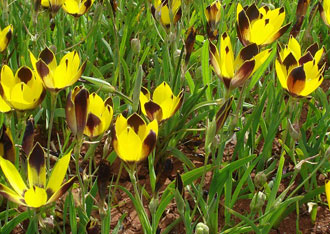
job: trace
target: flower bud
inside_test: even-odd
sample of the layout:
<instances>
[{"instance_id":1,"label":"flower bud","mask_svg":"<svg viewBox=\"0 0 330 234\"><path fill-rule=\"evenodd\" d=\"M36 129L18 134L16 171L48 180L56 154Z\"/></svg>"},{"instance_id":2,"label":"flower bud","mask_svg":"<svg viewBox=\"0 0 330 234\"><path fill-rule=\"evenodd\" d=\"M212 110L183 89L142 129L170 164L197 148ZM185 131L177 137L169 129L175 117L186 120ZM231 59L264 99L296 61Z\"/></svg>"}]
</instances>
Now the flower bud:
<instances>
[{"instance_id":1,"label":"flower bud","mask_svg":"<svg viewBox=\"0 0 330 234\"><path fill-rule=\"evenodd\" d=\"M82 136L84 130L86 125L87 119L87 113L89 101L89 92L85 89L81 87L77 86L74 90L70 92L67 98L66 108L65 109L66 115L66 119L69 127L74 135L79 137Z\"/></svg>"},{"instance_id":2,"label":"flower bud","mask_svg":"<svg viewBox=\"0 0 330 234\"><path fill-rule=\"evenodd\" d=\"M267 177L264 172L258 172L255 177L254 179L254 183L256 187L260 189L261 188L264 186L267 181Z\"/></svg>"},{"instance_id":3,"label":"flower bud","mask_svg":"<svg viewBox=\"0 0 330 234\"><path fill-rule=\"evenodd\" d=\"M133 38L131 41L131 46L132 50L135 54L139 54L141 48L140 41L138 38Z\"/></svg>"},{"instance_id":4,"label":"flower bud","mask_svg":"<svg viewBox=\"0 0 330 234\"><path fill-rule=\"evenodd\" d=\"M260 191L254 195L251 201L250 205L250 209L253 211L259 211L263 206L265 204L266 196L263 192Z\"/></svg>"},{"instance_id":5,"label":"flower bud","mask_svg":"<svg viewBox=\"0 0 330 234\"><path fill-rule=\"evenodd\" d=\"M197 224L196 227L195 234L208 234L209 232L209 227L203 223L201 223L201 222Z\"/></svg>"}]
</instances>

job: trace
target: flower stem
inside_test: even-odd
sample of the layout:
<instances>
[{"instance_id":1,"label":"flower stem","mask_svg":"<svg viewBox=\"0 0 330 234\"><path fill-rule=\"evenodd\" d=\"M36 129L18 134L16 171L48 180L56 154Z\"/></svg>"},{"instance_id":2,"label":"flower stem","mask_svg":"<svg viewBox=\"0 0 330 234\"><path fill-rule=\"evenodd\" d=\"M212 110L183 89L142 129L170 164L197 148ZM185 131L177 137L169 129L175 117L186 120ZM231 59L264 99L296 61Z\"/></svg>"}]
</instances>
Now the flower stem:
<instances>
[{"instance_id":1,"label":"flower stem","mask_svg":"<svg viewBox=\"0 0 330 234\"><path fill-rule=\"evenodd\" d=\"M77 136L76 139L76 143L74 149L75 162L76 172L79 182L79 183L81 190L81 194L82 204L84 207L85 203L85 199L84 184L80 174L79 160L80 156L80 152L83 141L83 140L82 136Z\"/></svg>"},{"instance_id":2,"label":"flower stem","mask_svg":"<svg viewBox=\"0 0 330 234\"><path fill-rule=\"evenodd\" d=\"M48 130L47 147L47 165L49 169L50 167L50 148L51 136L53 124L55 111L57 98L57 93L55 93L51 92L51 96L50 111L50 117L48 126Z\"/></svg>"}]
</instances>

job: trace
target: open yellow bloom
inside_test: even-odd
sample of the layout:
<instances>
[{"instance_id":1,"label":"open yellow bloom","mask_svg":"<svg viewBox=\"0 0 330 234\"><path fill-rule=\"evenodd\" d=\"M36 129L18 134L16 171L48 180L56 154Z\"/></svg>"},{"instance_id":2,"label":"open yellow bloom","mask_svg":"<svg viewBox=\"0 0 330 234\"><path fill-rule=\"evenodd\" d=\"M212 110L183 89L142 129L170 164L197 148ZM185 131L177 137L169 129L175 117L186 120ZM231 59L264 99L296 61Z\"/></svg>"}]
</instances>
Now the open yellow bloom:
<instances>
[{"instance_id":1,"label":"open yellow bloom","mask_svg":"<svg viewBox=\"0 0 330 234\"><path fill-rule=\"evenodd\" d=\"M326 25L330 28L330 0L323 0L323 4L319 3L319 4L318 8L322 19Z\"/></svg>"},{"instance_id":2,"label":"open yellow bloom","mask_svg":"<svg viewBox=\"0 0 330 234\"><path fill-rule=\"evenodd\" d=\"M237 33L239 38L241 42L244 46L254 43L258 45L266 45L271 43L277 39L286 32L289 27L290 27L290 23L282 27L285 17L284 7L271 10L268 6L264 6L258 9L255 4L255 3L250 6L243 7L239 2L237 8Z\"/></svg>"},{"instance_id":3,"label":"open yellow bloom","mask_svg":"<svg viewBox=\"0 0 330 234\"><path fill-rule=\"evenodd\" d=\"M182 15L181 6L181 0L171 0L172 4L170 8L169 9L168 1L166 0L155 0L153 5L151 9L152 13L156 19L160 18L161 23L166 27L169 27L171 23L171 14L173 15L173 24L176 24L179 19L180 19ZM170 14L170 10L173 12Z\"/></svg>"},{"instance_id":4,"label":"open yellow bloom","mask_svg":"<svg viewBox=\"0 0 330 234\"><path fill-rule=\"evenodd\" d=\"M313 92L316 88L320 86L323 80L323 73L325 68L325 64L319 67L319 63L324 52L324 48L319 49L317 44L315 43L306 49L305 53L301 56L301 49L299 44L295 38L291 36L289 40L288 45L283 48L280 46L277 58L275 64L276 72L282 87L286 90L293 96L306 96Z\"/></svg>"},{"instance_id":5,"label":"open yellow bloom","mask_svg":"<svg viewBox=\"0 0 330 234\"><path fill-rule=\"evenodd\" d=\"M29 186L27 186L16 168L10 161L0 157L0 166L12 189L0 183L0 194L9 200L20 205L37 208L55 201L65 193L70 188L74 181L75 177L72 178L63 184L62 183L66 173L70 159L70 152L58 160L52 171L51 176L46 184L46 165L45 152L38 142L28 157L28 165L27 170Z\"/></svg>"},{"instance_id":6,"label":"open yellow bloom","mask_svg":"<svg viewBox=\"0 0 330 234\"><path fill-rule=\"evenodd\" d=\"M62 6L64 2L64 0L41 0L41 5L46 8L49 8L51 12L56 13Z\"/></svg>"},{"instance_id":7,"label":"open yellow bloom","mask_svg":"<svg viewBox=\"0 0 330 234\"><path fill-rule=\"evenodd\" d=\"M259 52L258 46L254 43L242 48L235 60L234 55L230 39L226 32L222 34L220 44L220 53L215 45L210 41L210 59L213 66L215 72L218 76L224 83L227 89L233 89L240 86L262 65L269 56L271 52L271 49L266 50Z\"/></svg>"},{"instance_id":8,"label":"open yellow bloom","mask_svg":"<svg viewBox=\"0 0 330 234\"><path fill-rule=\"evenodd\" d=\"M135 113L127 119L121 114L117 117L113 133L113 145L114 149L117 154L123 161L132 162L137 162L147 157L151 152L155 146L158 133L158 124L156 120L154 120L148 124L137 114Z\"/></svg>"},{"instance_id":9,"label":"open yellow bloom","mask_svg":"<svg viewBox=\"0 0 330 234\"><path fill-rule=\"evenodd\" d=\"M175 97L170 87L166 82L162 82L154 91L152 98L148 89L142 87L140 94L140 100L141 110L143 114L147 116L151 120L157 119L159 123L169 118L174 115L177 110L181 107L183 100L183 90Z\"/></svg>"},{"instance_id":10,"label":"open yellow bloom","mask_svg":"<svg viewBox=\"0 0 330 234\"><path fill-rule=\"evenodd\" d=\"M74 15L72 16L78 17L86 13L90 8L94 2L96 0L64 0L63 7L62 5L63 10L69 14Z\"/></svg>"},{"instance_id":11,"label":"open yellow bloom","mask_svg":"<svg viewBox=\"0 0 330 234\"><path fill-rule=\"evenodd\" d=\"M81 137L85 128L87 121L87 114L89 103L89 93L86 89L79 86L76 86L72 92L71 90L67 98L66 106L65 110L67 123L73 134L79 138Z\"/></svg>"},{"instance_id":12,"label":"open yellow bloom","mask_svg":"<svg viewBox=\"0 0 330 234\"><path fill-rule=\"evenodd\" d=\"M2 30L0 30L0 52L3 52L7 47L12 37L13 30L13 26L11 25L9 25Z\"/></svg>"},{"instance_id":13,"label":"open yellow bloom","mask_svg":"<svg viewBox=\"0 0 330 234\"><path fill-rule=\"evenodd\" d=\"M213 40L217 39L218 35L218 31L217 27L219 23L221 15L221 4L219 0L217 0L215 1L205 9L205 14L207 21L207 32L210 39Z\"/></svg>"},{"instance_id":14,"label":"open yellow bloom","mask_svg":"<svg viewBox=\"0 0 330 234\"><path fill-rule=\"evenodd\" d=\"M87 121L84 131L84 134L90 137L93 137L98 136L102 134L109 128L112 118L113 114L113 110L111 102L111 98L107 98L104 102L102 98L95 93L93 93L89 95L89 103Z\"/></svg>"},{"instance_id":15,"label":"open yellow bloom","mask_svg":"<svg viewBox=\"0 0 330 234\"><path fill-rule=\"evenodd\" d=\"M86 62L85 61L81 67L80 64L80 59L78 53L75 51L70 52L63 56L61 60L58 66L56 60L54 53L50 49L46 48L39 54L38 61L30 51L30 56L31 62L35 70L41 78L43 82L45 87L51 91L56 92L61 90L72 85L79 79L83 72L86 66Z\"/></svg>"},{"instance_id":16,"label":"open yellow bloom","mask_svg":"<svg viewBox=\"0 0 330 234\"><path fill-rule=\"evenodd\" d=\"M5 65L1 68L0 93L3 100L0 103L0 112L7 112L13 108L20 111L29 110L34 108L41 103L45 95L45 91L41 81L29 67L23 66L19 68L14 76L13 72L9 66Z\"/></svg>"}]
</instances>

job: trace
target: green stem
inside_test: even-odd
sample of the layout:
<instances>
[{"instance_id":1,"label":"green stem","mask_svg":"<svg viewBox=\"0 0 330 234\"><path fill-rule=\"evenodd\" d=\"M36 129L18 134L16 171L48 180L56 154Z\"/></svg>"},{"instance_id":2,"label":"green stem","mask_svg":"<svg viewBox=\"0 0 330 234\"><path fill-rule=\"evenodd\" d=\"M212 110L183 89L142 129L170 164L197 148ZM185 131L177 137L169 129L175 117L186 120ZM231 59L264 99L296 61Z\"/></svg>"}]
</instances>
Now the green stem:
<instances>
[{"instance_id":1,"label":"green stem","mask_svg":"<svg viewBox=\"0 0 330 234\"><path fill-rule=\"evenodd\" d=\"M83 141L83 140L82 136L77 136L76 139L76 143L74 149L75 162L76 172L79 182L81 190L82 198L82 204L84 208L85 203L85 199L84 184L80 174L79 165L80 151Z\"/></svg>"},{"instance_id":2,"label":"green stem","mask_svg":"<svg viewBox=\"0 0 330 234\"><path fill-rule=\"evenodd\" d=\"M48 126L48 130L47 147L47 168L50 168L50 148L51 136L53 124L55 111L56 106L57 96L58 93L51 92L50 94L51 94L50 112L50 118Z\"/></svg>"}]
</instances>

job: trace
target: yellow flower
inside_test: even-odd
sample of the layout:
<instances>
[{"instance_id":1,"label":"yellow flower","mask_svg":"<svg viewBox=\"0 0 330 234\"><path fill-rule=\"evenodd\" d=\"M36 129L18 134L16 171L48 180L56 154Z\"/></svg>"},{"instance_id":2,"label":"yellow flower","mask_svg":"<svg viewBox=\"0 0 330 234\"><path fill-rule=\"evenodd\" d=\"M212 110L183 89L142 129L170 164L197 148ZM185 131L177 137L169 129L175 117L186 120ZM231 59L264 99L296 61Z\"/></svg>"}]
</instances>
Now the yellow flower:
<instances>
[{"instance_id":1,"label":"yellow flower","mask_svg":"<svg viewBox=\"0 0 330 234\"><path fill-rule=\"evenodd\" d=\"M83 72L86 66L86 62L85 61L81 67L80 64L80 59L78 53L75 51L70 52L63 56L61 60L58 66L56 60L54 53L50 49L46 48L39 54L38 61L30 51L30 59L35 71L39 74L43 82L45 87L51 91L56 92L61 90L72 85L79 79Z\"/></svg>"},{"instance_id":2,"label":"yellow flower","mask_svg":"<svg viewBox=\"0 0 330 234\"><path fill-rule=\"evenodd\" d=\"M98 136L104 133L109 127L112 119L113 113L112 103L111 98L107 98L104 102L102 98L95 93L93 93L89 95L89 103L88 112L87 123L84 130L84 134L90 137L93 137Z\"/></svg>"},{"instance_id":3,"label":"yellow flower","mask_svg":"<svg viewBox=\"0 0 330 234\"><path fill-rule=\"evenodd\" d=\"M159 123L169 118L174 115L177 110L181 107L183 100L183 90L175 97L170 87L166 82L163 82L155 89L151 100L151 96L149 90L143 87L142 88L140 94L140 100L141 110L143 114L147 116L151 120L157 119Z\"/></svg>"},{"instance_id":4,"label":"yellow flower","mask_svg":"<svg viewBox=\"0 0 330 234\"><path fill-rule=\"evenodd\" d=\"M330 181L327 181L325 184L325 189L326 197L328 202L329 210L330 208Z\"/></svg>"},{"instance_id":5,"label":"yellow flower","mask_svg":"<svg viewBox=\"0 0 330 234\"><path fill-rule=\"evenodd\" d=\"M135 114L132 115L127 119L120 114L117 118L115 124L113 135L113 145L114 149L117 154L123 161L132 162L137 162L147 157L151 152L155 146L158 133L158 124L156 120L154 120L147 125L145 122L139 115Z\"/></svg>"},{"instance_id":6,"label":"yellow flower","mask_svg":"<svg viewBox=\"0 0 330 234\"><path fill-rule=\"evenodd\" d=\"M323 80L323 73L325 68L325 64L319 67L319 63L324 52L324 48L319 49L317 44L315 43L306 49L305 53L301 56L301 49L299 44L295 38L291 36L289 40L288 45L283 48L280 46L277 58L275 64L276 72L282 87L286 90L293 96L306 96L313 92L316 88L320 86Z\"/></svg>"},{"instance_id":7,"label":"yellow flower","mask_svg":"<svg viewBox=\"0 0 330 234\"><path fill-rule=\"evenodd\" d=\"M10 25L6 27L2 30L0 28L0 52L3 52L7 47L12 37L13 30L13 26L11 25Z\"/></svg>"},{"instance_id":8,"label":"yellow flower","mask_svg":"<svg viewBox=\"0 0 330 234\"><path fill-rule=\"evenodd\" d=\"M12 162L13 163L15 163L16 156L16 152L14 148L14 144L11 132L9 128L8 128L3 124L1 129L0 130L0 155L4 158Z\"/></svg>"},{"instance_id":9,"label":"yellow flower","mask_svg":"<svg viewBox=\"0 0 330 234\"><path fill-rule=\"evenodd\" d=\"M20 111L29 110L34 108L41 103L45 95L45 91L41 81L34 73L29 67L23 66L19 68L14 76L13 72L9 66L5 65L1 69L0 92L1 96L3 100L0 103L0 112L6 112L13 108Z\"/></svg>"},{"instance_id":10,"label":"yellow flower","mask_svg":"<svg viewBox=\"0 0 330 234\"><path fill-rule=\"evenodd\" d=\"M322 19L326 25L330 28L330 0L323 0L323 6L320 2L318 8Z\"/></svg>"},{"instance_id":11,"label":"yellow flower","mask_svg":"<svg viewBox=\"0 0 330 234\"><path fill-rule=\"evenodd\" d=\"M207 32L210 39L213 40L217 39L218 35L218 31L217 27L219 23L221 15L221 5L219 0L217 0L215 1L205 9L205 14L207 21Z\"/></svg>"},{"instance_id":12,"label":"yellow flower","mask_svg":"<svg viewBox=\"0 0 330 234\"><path fill-rule=\"evenodd\" d=\"M70 159L70 152L58 160L52 171L51 176L46 184L46 165L45 152L38 142L28 157L28 165L27 170L29 186L27 186L16 168L10 161L0 157L0 166L12 189L0 183L0 194L9 200L20 205L36 208L46 205L55 201L65 193L70 188L74 181L75 177L72 178L63 184L62 183L66 173Z\"/></svg>"},{"instance_id":13,"label":"yellow flower","mask_svg":"<svg viewBox=\"0 0 330 234\"><path fill-rule=\"evenodd\" d=\"M218 76L224 83L227 89L233 89L241 85L261 66L269 56L271 52L271 49L266 50L259 52L258 46L254 43L242 48L235 60L234 59L234 55L230 39L226 32L222 34L220 44L220 53L215 45L210 41L210 59L213 66L215 72Z\"/></svg>"},{"instance_id":14,"label":"yellow flower","mask_svg":"<svg viewBox=\"0 0 330 234\"><path fill-rule=\"evenodd\" d=\"M64 2L64 0L41 0L41 5L46 8L49 8L52 13L56 13L62 6Z\"/></svg>"},{"instance_id":15,"label":"yellow flower","mask_svg":"<svg viewBox=\"0 0 330 234\"><path fill-rule=\"evenodd\" d=\"M67 98L66 106L65 110L66 114L66 118L68 125L72 132L75 136L81 137L84 131L87 121L87 113L89 102L89 92L84 88L78 86L74 88L73 93L72 90L71 90Z\"/></svg>"},{"instance_id":16,"label":"yellow flower","mask_svg":"<svg viewBox=\"0 0 330 234\"><path fill-rule=\"evenodd\" d=\"M74 15L72 16L78 17L86 13L92 5L93 4L95 0L64 0L63 7L62 5L63 10L69 14Z\"/></svg>"},{"instance_id":17,"label":"yellow flower","mask_svg":"<svg viewBox=\"0 0 330 234\"><path fill-rule=\"evenodd\" d=\"M173 19L173 24L176 24L179 19L180 19L182 15L181 4L181 0L171 0L172 4L169 10L168 0L155 0L153 5L151 9L152 13L156 19L160 18L161 23L166 27L170 27L171 21L171 15L172 13ZM171 14L170 15L170 10L172 11Z\"/></svg>"},{"instance_id":18,"label":"yellow flower","mask_svg":"<svg viewBox=\"0 0 330 234\"><path fill-rule=\"evenodd\" d=\"M265 45L271 43L277 39L286 32L290 25L290 23L282 27L281 27L283 23L285 18L285 14L284 7L271 10L268 6L264 6L258 9L255 4L243 8L240 3L238 3L237 10L237 33L239 38L241 42L244 46L254 43L258 45Z\"/></svg>"}]
</instances>

